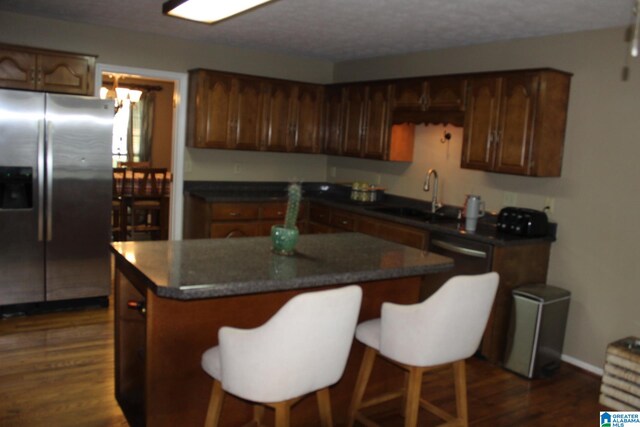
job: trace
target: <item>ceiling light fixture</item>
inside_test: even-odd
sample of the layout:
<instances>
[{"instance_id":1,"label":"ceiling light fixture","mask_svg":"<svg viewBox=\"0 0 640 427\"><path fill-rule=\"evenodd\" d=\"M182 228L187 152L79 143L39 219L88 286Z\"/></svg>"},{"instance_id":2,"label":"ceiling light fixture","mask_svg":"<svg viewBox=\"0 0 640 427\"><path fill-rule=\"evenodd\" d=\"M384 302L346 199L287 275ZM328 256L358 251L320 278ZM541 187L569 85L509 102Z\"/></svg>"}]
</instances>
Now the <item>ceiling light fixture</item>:
<instances>
[{"instance_id":1,"label":"ceiling light fixture","mask_svg":"<svg viewBox=\"0 0 640 427\"><path fill-rule=\"evenodd\" d=\"M168 0L163 5L163 14L190 20L212 24L229 17L256 7L272 0L236 0L232 1L218 0Z\"/></svg>"}]
</instances>

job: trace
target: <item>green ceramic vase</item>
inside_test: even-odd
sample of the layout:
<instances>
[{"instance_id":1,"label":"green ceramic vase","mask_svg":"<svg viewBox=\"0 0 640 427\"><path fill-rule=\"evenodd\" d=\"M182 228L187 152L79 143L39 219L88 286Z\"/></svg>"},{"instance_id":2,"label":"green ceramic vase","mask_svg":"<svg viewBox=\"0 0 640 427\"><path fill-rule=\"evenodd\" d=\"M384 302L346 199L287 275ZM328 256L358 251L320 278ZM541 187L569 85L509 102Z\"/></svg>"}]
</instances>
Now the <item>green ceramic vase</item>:
<instances>
[{"instance_id":1,"label":"green ceramic vase","mask_svg":"<svg viewBox=\"0 0 640 427\"><path fill-rule=\"evenodd\" d=\"M293 255L295 251L295 247L298 240L299 232L297 227L291 228L287 228L282 225L274 225L271 229L272 250L275 254L282 255Z\"/></svg>"}]
</instances>

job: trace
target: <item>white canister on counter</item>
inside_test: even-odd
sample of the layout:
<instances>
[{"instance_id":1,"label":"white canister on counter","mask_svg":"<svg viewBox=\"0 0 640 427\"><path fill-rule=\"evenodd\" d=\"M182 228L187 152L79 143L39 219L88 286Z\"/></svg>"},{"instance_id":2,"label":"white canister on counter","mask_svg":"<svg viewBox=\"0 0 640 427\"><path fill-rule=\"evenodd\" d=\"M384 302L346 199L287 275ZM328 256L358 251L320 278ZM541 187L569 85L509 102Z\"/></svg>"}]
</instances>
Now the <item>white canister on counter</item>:
<instances>
[{"instance_id":1,"label":"white canister on counter","mask_svg":"<svg viewBox=\"0 0 640 427\"><path fill-rule=\"evenodd\" d=\"M477 195L467 195L465 201L464 209L465 223L465 227L467 231L474 231L476 230L478 218L485 215L485 202L481 200L481 197Z\"/></svg>"}]
</instances>

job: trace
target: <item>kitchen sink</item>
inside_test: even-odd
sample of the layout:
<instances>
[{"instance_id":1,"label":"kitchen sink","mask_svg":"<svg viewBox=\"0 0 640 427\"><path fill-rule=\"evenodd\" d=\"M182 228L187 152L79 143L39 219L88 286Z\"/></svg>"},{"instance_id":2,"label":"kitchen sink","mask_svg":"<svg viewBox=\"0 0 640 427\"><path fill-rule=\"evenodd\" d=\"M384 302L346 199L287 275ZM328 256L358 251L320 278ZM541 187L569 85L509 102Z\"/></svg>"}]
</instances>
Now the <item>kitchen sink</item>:
<instances>
[{"instance_id":1,"label":"kitchen sink","mask_svg":"<svg viewBox=\"0 0 640 427\"><path fill-rule=\"evenodd\" d=\"M428 222L453 221L457 221L458 219L440 212L433 213L425 210L414 208L406 207L384 206L379 207L374 207L369 209L369 210L389 215L396 216L419 221Z\"/></svg>"}]
</instances>

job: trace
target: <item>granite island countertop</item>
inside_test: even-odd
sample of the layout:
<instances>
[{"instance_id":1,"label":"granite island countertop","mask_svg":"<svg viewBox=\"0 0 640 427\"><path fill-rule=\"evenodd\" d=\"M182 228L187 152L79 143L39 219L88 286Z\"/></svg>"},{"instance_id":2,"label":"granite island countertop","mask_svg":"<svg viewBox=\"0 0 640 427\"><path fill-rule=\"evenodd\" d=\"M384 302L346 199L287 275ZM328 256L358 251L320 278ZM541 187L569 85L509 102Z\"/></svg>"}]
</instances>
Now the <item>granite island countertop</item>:
<instances>
[{"instance_id":1,"label":"granite island countertop","mask_svg":"<svg viewBox=\"0 0 640 427\"><path fill-rule=\"evenodd\" d=\"M293 257L272 254L270 237L252 237L240 239L203 239L176 241L114 242L111 246L117 263L123 270L133 269L153 292L161 297L185 300L263 293L283 290L309 288L330 285L393 279L418 276L447 270L453 267L452 259L358 233L338 233L334 234L301 235Z\"/></svg>"}]
</instances>

